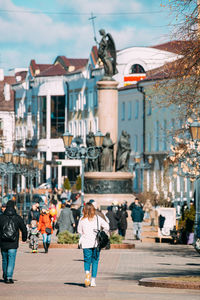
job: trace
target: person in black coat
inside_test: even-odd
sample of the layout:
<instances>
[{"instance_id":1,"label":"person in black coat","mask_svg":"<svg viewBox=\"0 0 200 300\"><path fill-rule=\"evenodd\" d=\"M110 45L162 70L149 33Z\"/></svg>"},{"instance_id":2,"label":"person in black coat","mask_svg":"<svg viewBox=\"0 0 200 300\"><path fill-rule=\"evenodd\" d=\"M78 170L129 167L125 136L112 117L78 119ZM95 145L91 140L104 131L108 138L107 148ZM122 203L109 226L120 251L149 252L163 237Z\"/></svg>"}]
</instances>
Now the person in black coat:
<instances>
[{"instance_id":1,"label":"person in black coat","mask_svg":"<svg viewBox=\"0 0 200 300\"><path fill-rule=\"evenodd\" d=\"M118 221L119 219L115 212L113 210L112 206L108 206L106 216L108 219L109 220L110 234L115 233L117 233L118 225Z\"/></svg>"},{"instance_id":2,"label":"person in black coat","mask_svg":"<svg viewBox=\"0 0 200 300\"><path fill-rule=\"evenodd\" d=\"M39 222L40 215L40 211L38 205L38 203L34 203L32 206L31 210L29 211L28 218L28 225L30 225L32 220L37 220L35 221Z\"/></svg>"},{"instance_id":3,"label":"person in black coat","mask_svg":"<svg viewBox=\"0 0 200 300\"><path fill-rule=\"evenodd\" d=\"M117 213L118 219L119 219L118 222L118 231L119 235L123 236L124 237L125 237L127 228L127 222L128 214L126 208L127 210L127 208L126 204L123 204L119 209Z\"/></svg>"},{"instance_id":4,"label":"person in black coat","mask_svg":"<svg viewBox=\"0 0 200 300\"><path fill-rule=\"evenodd\" d=\"M70 206L74 219L75 223L75 226L73 228L73 233L77 233L77 228L80 217L80 209L76 208L76 205L71 204L71 208Z\"/></svg>"},{"instance_id":5,"label":"person in black coat","mask_svg":"<svg viewBox=\"0 0 200 300\"><path fill-rule=\"evenodd\" d=\"M6 208L4 212L0 217L0 245L2 257L2 262L3 276L4 282L9 284L14 283L13 278L12 280L17 250L19 243L19 229L22 233L22 241L25 242L27 238L27 231L26 226L23 220L16 212L15 207L14 209L15 203L12 199L7 202Z\"/></svg>"}]
</instances>

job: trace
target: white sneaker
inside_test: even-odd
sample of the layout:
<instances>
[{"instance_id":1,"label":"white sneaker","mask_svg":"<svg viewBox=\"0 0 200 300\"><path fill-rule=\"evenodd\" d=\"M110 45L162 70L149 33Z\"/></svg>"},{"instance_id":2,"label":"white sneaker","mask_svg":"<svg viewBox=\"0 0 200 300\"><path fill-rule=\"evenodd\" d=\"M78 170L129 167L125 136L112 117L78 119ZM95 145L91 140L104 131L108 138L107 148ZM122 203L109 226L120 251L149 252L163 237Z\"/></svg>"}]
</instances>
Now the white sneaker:
<instances>
[{"instance_id":1,"label":"white sneaker","mask_svg":"<svg viewBox=\"0 0 200 300\"><path fill-rule=\"evenodd\" d=\"M95 281L91 280L91 282L90 286L92 287L96 287L96 285Z\"/></svg>"}]
</instances>

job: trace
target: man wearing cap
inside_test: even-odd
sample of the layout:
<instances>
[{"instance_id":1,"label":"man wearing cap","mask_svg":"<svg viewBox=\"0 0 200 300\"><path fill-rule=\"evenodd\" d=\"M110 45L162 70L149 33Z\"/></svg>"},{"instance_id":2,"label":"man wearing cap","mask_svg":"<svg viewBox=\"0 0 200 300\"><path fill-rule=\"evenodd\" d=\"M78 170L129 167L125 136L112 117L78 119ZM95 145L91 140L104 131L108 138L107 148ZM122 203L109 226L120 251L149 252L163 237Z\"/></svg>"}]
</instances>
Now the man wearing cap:
<instances>
[{"instance_id":1,"label":"man wearing cap","mask_svg":"<svg viewBox=\"0 0 200 300\"><path fill-rule=\"evenodd\" d=\"M2 257L2 261L3 277L5 283L10 284L14 284L13 277L13 273L15 265L15 261L17 252L17 249L19 245L19 229L22 233L22 241L25 242L27 238L27 230L22 218L16 213L15 207L15 203L13 200L9 200L6 205L6 208L4 212L0 217L0 245ZM9 233L12 232L12 236L9 237Z\"/></svg>"},{"instance_id":2,"label":"man wearing cap","mask_svg":"<svg viewBox=\"0 0 200 300\"><path fill-rule=\"evenodd\" d=\"M2 215L6 208L6 204L4 202L0 207L0 215Z\"/></svg>"}]
</instances>

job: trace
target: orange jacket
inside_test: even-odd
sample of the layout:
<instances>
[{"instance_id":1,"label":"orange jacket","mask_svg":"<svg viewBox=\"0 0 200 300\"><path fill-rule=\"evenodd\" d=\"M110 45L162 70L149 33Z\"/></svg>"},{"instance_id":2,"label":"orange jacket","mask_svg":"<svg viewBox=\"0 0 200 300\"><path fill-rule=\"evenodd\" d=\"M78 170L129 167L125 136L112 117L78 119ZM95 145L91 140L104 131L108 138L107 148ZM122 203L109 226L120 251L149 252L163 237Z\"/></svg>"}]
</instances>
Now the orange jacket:
<instances>
[{"instance_id":1,"label":"orange jacket","mask_svg":"<svg viewBox=\"0 0 200 300\"><path fill-rule=\"evenodd\" d=\"M45 229L47 228L51 228L51 235L53 232L53 230L51 222L51 217L49 213L45 214L41 214L39 220L38 231L42 232L40 233L42 234L46 233Z\"/></svg>"}]
</instances>

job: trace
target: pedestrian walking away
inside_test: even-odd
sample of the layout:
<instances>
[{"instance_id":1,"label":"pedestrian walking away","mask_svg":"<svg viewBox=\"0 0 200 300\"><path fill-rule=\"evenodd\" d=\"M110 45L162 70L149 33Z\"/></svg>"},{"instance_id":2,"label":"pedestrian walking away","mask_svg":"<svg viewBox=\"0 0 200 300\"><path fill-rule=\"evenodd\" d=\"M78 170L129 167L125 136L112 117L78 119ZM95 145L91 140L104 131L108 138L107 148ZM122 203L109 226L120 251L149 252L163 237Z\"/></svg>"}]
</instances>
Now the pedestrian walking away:
<instances>
[{"instance_id":1,"label":"pedestrian walking away","mask_svg":"<svg viewBox=\"0 0 200 300\"><path fill-rule=\"evenodd\" d=\"M83 209L83 217L79 221L78 228L78 232L80 236L79 244L83 250L84 261L85 279L85 286L88 287L88 286L95 287L97 282L95 281L97 274L98 266L100 255L100 250L96 247L98 246L97 239L97 235L98 227L108 232L109 231L109 227L108 223L99 216L96 215L95 207L90 203L86 203ZM98 217L98 222L96 221Z\"/></svg>"},{"instance_id":2,"label":"pedestrian walking away","mask_svg":"<svg viewBox=\"0 0 200 300\"><path fill-rule=\"evenodd\" d=\"M139 199L137 198L135 198L134 204L132 210L131 216L133 221L133 229L134 235L136 239L142 241L141 239L142 223L144 216L144 212L139 202Z\"/></svg>"},{"instance_id":3,"label":"pedestrian walking away","mask_svg":"<svg viewBox=\"0 0 200 300\"><path fill-rule=\"evenodd\" d=\"M110 235L115 234L117 234L118 226L119 217L117 215L113 210L113 206L108 206L107 209L106 217L107 217L109 221L109 225Z\"/></svg>"},{"instance_id":4,"label":"pedestrian walking away","mask_svg":"<svg viewBox=\"0 0 200 300\"><path fill-rule=\"evenodd\" d=\"M124 202L124 204L122 204L117 213L118 219L118 231L119 235L122 235L120 236L125 237L127 228L127 222L128 214L126 208L127 210L127 206Z\"/></svg>"},{"instance_id":5,"label":"pedestrian walking away","mask_svg":"<svg viewBox=\"0 0 200 300\"><path fill-rule=\"evenodd\" d=\"M39 220L38 231L40 231L43 237L43 244L45 252L46 253L48 253L48 249L50 245L51 241L51 235L53 234L53 230L51 222L51 217L48 209L45 205L42 209L42 211Z\"/></svg>"},{"instance_id":6,"label":"pedestrian walking away","mask_svg":"<svg viewBox=\"0 0 200 300\"><path fill-rule=\"evenodd\" d=\"M16 212L15 207L15 203L13 200L9 200L6 205L6 208L2 215L0 215L0 247L1 249L2 261L3 279L6 284L14 284L13 278L13 274L14 270L17 251L19 244L19 229L22 233L22 240L24 243L27 239L27 231L26 226L23 220Z\"/></svg>"},{"instance_id":7,"label":"pedestrian walking away","mask_svg":"<svg viewBox=\"0 0 200 300\"><path fill-rule=\"evenodd\" d=\"M58 220L57 223L59 229L59 233L66 231L66 230L70 232L71 233L73 233L74 229L73 228L75 227L75 223L74 218L72 212L70 208L70 203L67 203L65 207L66 208L63 208L61 212Z\"/></svg>"}]
</instances>

